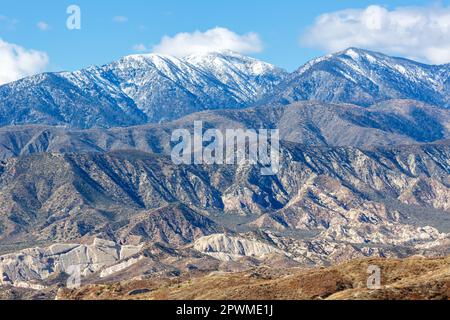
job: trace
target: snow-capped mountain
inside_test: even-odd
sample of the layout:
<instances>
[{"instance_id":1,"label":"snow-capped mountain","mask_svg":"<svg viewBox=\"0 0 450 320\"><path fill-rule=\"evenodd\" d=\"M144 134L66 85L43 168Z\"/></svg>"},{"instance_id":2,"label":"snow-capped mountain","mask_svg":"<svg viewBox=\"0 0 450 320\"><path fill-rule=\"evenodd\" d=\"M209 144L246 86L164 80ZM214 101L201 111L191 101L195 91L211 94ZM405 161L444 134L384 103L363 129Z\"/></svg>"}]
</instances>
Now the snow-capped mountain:
<instances>
[{"instance_id":1,"label":"snow-capped mountain","mask_svg":"<svg viewBox=\"0 0 450 320\"><path fill-rule=\"evenodd\" d=\"M65 125L78 128L124 126L146 122L146 115L138 109L134 101L123 92L113 83L99 76L96 67L86 70L79 71L72 73L45 73L20 80L0 87L0 125L4 126L14 124L36 124Z\"/></svg>"},{"instance_id":2,"label":"snow-capped mountain","mask_svg":"<svg viewBox=\"0 0 450 320\"><path fill-rule=\"evenodd\" d=\"M149 122L157 122L163 120L171 120L197 111L230 108L242 108L254 103L267 94L272 92L275 86L279 84L287 75L285 71L267 63L228 51L188 56L181 59L165 55L154 54L129 56L111 64L103 67L104 78L115 78L122 91L132 98L143 112L148 116Z\"/></svg>"},{"instance_id":3,"label":"snow-capped mountain","mask_svg":"<svg viewBox=\"0 0 450 320\"><path fill-rule=\"evenodd\" d=\"M190 56L182 59L164 55L153 54L128 56L110 64L99 67L91 67L75 72L49 73L23 79L0 87L0 125L19 124L36 124L67 125L80 128L124 126L175 119L197 111L227 108L241 108L251 105L270 92L287 76L286 72L267 63L231 52L215 52L213 53Z\"/></svg>"},{"instance_id":4,"label":"snow-capped mountain","mask_svg":"<svg viewBox=\"0 0 450 320\"><path fill-rule=\"evenodd\" d=\"M442 107L450 107L450 65L428 65L405 59L392 57L379 53L353 48L344 51L318 58L309 62L290 75L286 81L278 88L273 97L263 103L286 104L301 100L315 100L336 103L352 103L363 106L367 106L390 99L412 99Z\"/></svg>"},{"instance_id":5,"label":"snow-capped mountain","mask_svg":"<svg viewBox=\"0 0 450 320\"><path fill-rule=\"evenodd\" d=\"M450 107L450 65L432 66L401 58L390 57L379 53L352 48L345 51L315 59L291 74L270 64L228 51L206 53L180 58L157 54L132 55L100 67L94 66L75 72L47 73L23 79L0 87L0 126L15 124L33 124L64 125L77 128L110 127L127 126L173 120L198 111L222 109L239 109L255 105L281 105L303 100L313 100L335 103L351 103L361 106L368 106L391 99L410 99L441 107Z\"/></svg>"}]
</instances>

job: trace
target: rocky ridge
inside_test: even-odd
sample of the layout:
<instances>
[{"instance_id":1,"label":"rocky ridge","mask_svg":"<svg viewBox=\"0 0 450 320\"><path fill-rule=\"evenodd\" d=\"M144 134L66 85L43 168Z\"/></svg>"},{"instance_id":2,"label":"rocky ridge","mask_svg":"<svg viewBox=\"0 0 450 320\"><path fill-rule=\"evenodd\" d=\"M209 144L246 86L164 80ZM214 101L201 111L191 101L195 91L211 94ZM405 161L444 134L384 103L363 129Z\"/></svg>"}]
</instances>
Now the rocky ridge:
<instances>
[{"instance_id":1,"label":"rocky ridge","mask_svg":"<svg viewBox=\"0 0 450 320\"><path fill-rule=\"evenodd\" d=\"M29 247L31 243L68 243L95 236L112 242L117 246L159 243L170 250L188 250L190 256L200 255L199 261L208 261L205 269L225 263L226 269L233 264L244 266L264 265L309 266L327 265L363 257L405 257L416 254L439 256L448 254L450 229L448 180L450 169L448 145L442 144L395 147L378 147L368 150L346 147L313 147L284 143L282 148L281 169L277 176L260 176L258 167L244 163L220 168L213 166L175 166L166 156L135 152L119 152L108 154L36 154L7 160L2 166L0 180L2 211L0 218L2 251L11 252L11 245ZM103 270L90 266L85 268L101 272L110 278L146 263L158 263L156 258L144 260L139 254L128 261L115 260ZM146 274L157 274L163 270L184 274L187 270L160 265ZM19 269L29 270L36 264L32 258L32 262L19 265ZM23 256L16 248L14 257ZM15 270L14 274L31 274Z\"/></svg>"}]
</instances>

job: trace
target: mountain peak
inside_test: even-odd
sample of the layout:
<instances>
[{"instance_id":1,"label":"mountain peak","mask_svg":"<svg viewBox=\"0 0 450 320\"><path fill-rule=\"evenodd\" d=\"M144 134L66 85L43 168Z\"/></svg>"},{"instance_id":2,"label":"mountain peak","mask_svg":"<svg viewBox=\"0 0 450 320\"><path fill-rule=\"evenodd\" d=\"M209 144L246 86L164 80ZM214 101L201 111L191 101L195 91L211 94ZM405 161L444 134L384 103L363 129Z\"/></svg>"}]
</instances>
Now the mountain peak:
<instances>
[{"instance_id":1,"label":"mountain peak","mask_svg":"<svg viewBox=\"0 0 450 320\"><path fill-rule=\"evenodd\" d=\"M160 53L150 53L134 54L126 56L121 59L130 60L151 60L160 59L171 60L188 61L195 58L213 59L216 58L237 58L245 60L254 59L231 50L212 50L210 51L206 51L190 54L183 57L180 57L172 55Z\"/></svg>"},{"instance_id":2,"label":"mountain peak","mask_svg":"<svg viewBox=\"0 0 450 320\"><path fill-rule=\"evenodd\" d=\"M353 47L351 47L341 52L336 54L337 55L345 55L352 58L354 60L358 60L366 56L372 56L372 52L365 50Z\"/></svg>"},{"instance_id":3,"label":"mountain peak","mask_svg":"<svg viewBox=\"0 0 450 320\"><path fill-rule=\"evenodd\" d=\"M205 51L188 55L184 58L186 58L194 56L225 56L243 58L250 58L246 56L234 51L227 49L221 49L219 50L215 50Z\"/></svg>"},{"instance_id":4,"label":"mountain peak","mask_svg":"<svg viewBox=\"0 0 450 320\"><path fill-rule=\"evenodd\" d=\"M228 50L223 50L219 51L214 51L191 55L183 59L185 61L195 66L209 71L213 70L214 72L219 74L230 73L237 73L250 74L253 76L258 76L271 73L275 73L279 75L286 74L287 72L269 63Z\"/></svg>"},{"instance_id":5,"label":"mountain peak","mask_svg":"<svg viewBox=\"0 0 450 320\"><path fill-rule=\"evenodd\" d=\"M173 56L165 54L155 53L147 53L143 54L135 54L126 56L119 60L120 61L134 61L138 62L153 61L161 60L172 61L176 61L181 60Z\"/></svg>"},{"instance_id":6,"label":"mountain peak","mask_svg":"<svg viewBox=\"0 0 450 320\"><path fill-rule=\"evenodd\" d=\"M300 68L289 77L288 83L272 100L285 104L301 100L314 100L335 103L351 103L363 106L369 106L381 101L392 99L411 99L442 107L450 107L449 94L447 83L450 79L450 69L446 66L427 65L403 58L393 57L380 53L368 50L351 47L346 50L320 57L310 61Z\"/></svg>"},{"instance_id":7,"label":"mountain peak","mask_svg":"<svg viewBox=\"0 0 450 320\"><path fill-rule=\"evenodd\" d=\"M119 64L124 64L128 67L138 64L138 65L152 63L158 68L166 68L168 63L177 66L181 69L188 67L190 65L207 71L222 72L228 73L231 70L240 70L246 73L249 72L255 75L261 75L271 72L275 72L281 74L288 72L271 64L239 53L231 50L212 50L193 54L181 58L170 55L155 53L130 55L123 58L118 61Z\"/></svg>"}]
</instances>

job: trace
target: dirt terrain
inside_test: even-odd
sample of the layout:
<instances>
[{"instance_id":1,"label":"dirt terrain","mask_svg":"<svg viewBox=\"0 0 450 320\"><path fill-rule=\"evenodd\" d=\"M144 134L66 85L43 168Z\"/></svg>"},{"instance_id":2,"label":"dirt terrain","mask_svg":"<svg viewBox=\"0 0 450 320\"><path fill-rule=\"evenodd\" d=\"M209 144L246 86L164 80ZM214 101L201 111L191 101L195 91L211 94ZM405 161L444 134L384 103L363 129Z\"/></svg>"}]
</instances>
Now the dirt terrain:
<instances>
[{"instance_id":1,"label":"dirt terrain","mask_svg":"<svg viewBox=\"0 0 450 320\"><path fill-rule=\"evenodd\" d=\"M383 299L396 300L429 299L446 300L450 299L450 257L445 258L429 259L414 257L406 260L389 259L372 259L356 260L329 268L311 269L286 269L286 270L263 268L237 273L214 273L190 279L134 280L121 283L91 285L75 290L60 289L57 295L57 299L82 300L103 299L170 300L183 300L187 299L204 300L222 299L227 300L307 300L311 299L350 300L354 299L373 300ZM377 290L367 289L368 269L371 265L379 266L381 270L381 288Z\"/></svg>"}]
</instances>

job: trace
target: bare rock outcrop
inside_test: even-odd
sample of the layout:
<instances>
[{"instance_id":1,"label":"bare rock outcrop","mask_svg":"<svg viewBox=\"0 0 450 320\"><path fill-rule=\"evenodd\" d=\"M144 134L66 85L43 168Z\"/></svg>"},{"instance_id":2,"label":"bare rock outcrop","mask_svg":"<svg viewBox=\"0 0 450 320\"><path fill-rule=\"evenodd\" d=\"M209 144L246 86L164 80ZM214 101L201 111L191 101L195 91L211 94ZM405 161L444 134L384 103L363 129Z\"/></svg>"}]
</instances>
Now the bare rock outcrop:
<instances>
[{"instance_id":1,"label":"bare rock outcrop","mask_svg":"<svg viewBox=\"0 0 450 320\"><path fill-rule=\"evenodd\" d=\"M0 284L21 287L28 283L29 288L42 287L38 284L54 275L62 273L84 276L90 275L106 267L111 266L140 252L143 246L120 246L113 242L96 238L92 244L55 244L45 248L37 248L27 249L16 253L4 255L0 257L0 273L1 275Z\"/></svg>"}]
</instances>

